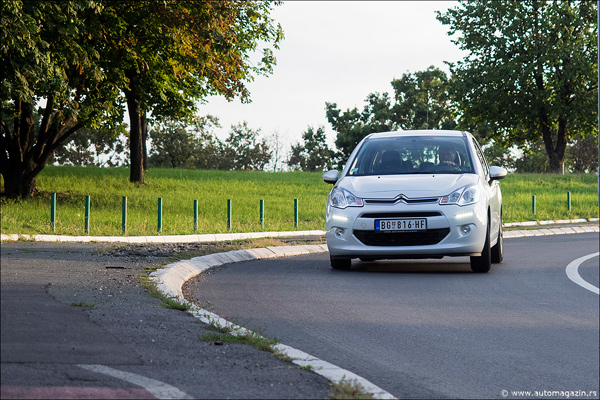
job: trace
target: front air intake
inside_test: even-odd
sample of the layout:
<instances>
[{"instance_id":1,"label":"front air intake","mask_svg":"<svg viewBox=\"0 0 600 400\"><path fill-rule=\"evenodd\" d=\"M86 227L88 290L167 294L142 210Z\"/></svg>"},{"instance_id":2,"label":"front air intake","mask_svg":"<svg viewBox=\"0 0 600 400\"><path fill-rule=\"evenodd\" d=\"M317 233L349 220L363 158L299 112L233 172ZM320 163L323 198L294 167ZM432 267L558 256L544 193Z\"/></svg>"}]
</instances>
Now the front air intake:
<instances>
[{"instance_id":1,"label":"front air intake","mask_svg":"<svg viewBox=\"0 0 600 400\"><path fill-rule=\"evenodd\" d=\"M378 232L372 231L354 230L353 233L356 238L364 244L368 246L417 246L437 244L449 234L450 230L449 228L444 228L440 229L431 229L426 231L404 232Z\"/></svg>"}]
</instances>

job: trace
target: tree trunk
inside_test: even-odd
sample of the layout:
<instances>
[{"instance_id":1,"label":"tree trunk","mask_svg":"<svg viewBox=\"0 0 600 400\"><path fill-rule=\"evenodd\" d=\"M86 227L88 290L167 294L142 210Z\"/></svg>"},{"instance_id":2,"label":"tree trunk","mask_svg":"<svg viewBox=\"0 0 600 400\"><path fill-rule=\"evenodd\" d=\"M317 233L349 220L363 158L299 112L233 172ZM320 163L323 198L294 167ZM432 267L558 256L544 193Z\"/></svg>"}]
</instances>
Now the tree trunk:
<instances>
[{"instance_id":1,"label":"tree trunk","mask_svg":"<svg viewBox=\"0 0 600 400\"><path fill-rule=\"evenodd\" d=\"M126 76L129 80L129 88L124 90L127 100L128 109L130 118L130 138L129 142L130 146L130 182L144 183L143 148L143 144L142 127L139 88L137 84L137 76L135 71L132 69L126 72Z\"/></svg>"},{"instance_id":2,"label":"tree trunk","mask_svg":"<svg viewBox=\"0 0 600 400\"><path fill-rule=\"evenodd\" d=\"M543 103L541 103L538 110L538 114L542 133L542 137L547 155L549 160L549 168L551 173L564 173L564 158L566 149L567 120L563 117L559 117L558 125L556 133L556 145L554 142L553 136L553 131L546 107ZM536 86L541 93L544 89L543 76L541 72L535 75Z\"/></svg>"},{"instance_id":3,"label":"tree trunk","mask_svg":"<svg viewBox=\"0 0 600 400\"><path fill-rule=\"evenodd\" d=\"M0 171L4 179L4 196L12 198L27 198L32 197L36 190L36 178L43 167L39 168L33 153L34 139L34 131L33 104L14 99L14 105L15 117L13 125L13 133L8 132L8 127L3 124L2 129L0 156Z\"/></svg>"},{"instance_id":4,"label":"tree trunk","mask_svg":"<svg viewBox=\"0 0 600 400\"><path fill-rule=\"evenodd\" d=\"M142 142L142 151L143 167L144 171L148 171L148 157L147 153L148 125L146 117L146 111L144 111L141 115Z\"/></svg>"},{"instance_id":5,"label":"tree trunk","mask_svg":"<svg viewBox=\"0 0 600 400\"><path fill-rule=\"evenodd\" d=\"M565 174L564 173L564 159L559 156L556 152L552 152L549 156L549 168L551 173Z\"/></svg>"},{"instance_id":6,"label":"tree trunk","mask_svg":"<svg viewBox=\"0 0 600 400\"><path fill-rule=\"evenodd\" d=\"M34 196L36 189L36 178L38 174L18 167L8 168L5 174L5 170L2 173L4 180L4 196L11 198L28 198Z\"/></svg>"},{"instance_id":7,"label":"tree trunk","mask_svg":"<svg viewBox=\"0 0 600 400\"><path fill-rule=\"evenodd\" d=\"M0 173L4 179L4 196L14 198L18 197L25 198L33 196L36 190L36 177L43 169L54 151L61 146L78 130L83 127L84 123L75 121L70 117L57 112L54 107L54 98L51 94L46 100L46 108L44 112L36 136L34 118L34 105L17 99L13 99L14 109L14 119L11 133L7 124L2 123L2 132L0 136Z\"/></svg>"},{"instance_id":8,"label":"tree trunk","mask_svg":"<svg viewBox=\"0 0 600 400\"><path fill-rule=\"evenodd\" d=\"M556 143L554 143L553 136L550 127L546 125L542 125L542 134L545 147L549 162L549 168L551 173L564 174L564 159L566 151L566 145L567 123L565 118L559 118L556 139Z\"/></svg>"}]
</instances>

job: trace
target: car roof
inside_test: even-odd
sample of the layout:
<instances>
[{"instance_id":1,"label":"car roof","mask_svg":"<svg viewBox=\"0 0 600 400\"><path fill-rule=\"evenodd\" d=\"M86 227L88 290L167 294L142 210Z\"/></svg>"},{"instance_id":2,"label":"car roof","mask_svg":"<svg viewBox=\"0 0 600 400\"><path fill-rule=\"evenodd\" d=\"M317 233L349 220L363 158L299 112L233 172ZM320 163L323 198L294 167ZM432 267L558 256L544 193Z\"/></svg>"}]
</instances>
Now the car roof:
<instances>
[{"instance_id":1,"label":"car roof","mask_svg":"<svg viewBox=\"0 0 600 400\"><path fill-rule=\"evenodd\" d=\"M448 130L400 130L398 131L394 131L373 133L367 136L370 138L380 138L400 136L440 136L459 137L463 136L468 133L464 131Z\"/></svg>"}]
</instances>

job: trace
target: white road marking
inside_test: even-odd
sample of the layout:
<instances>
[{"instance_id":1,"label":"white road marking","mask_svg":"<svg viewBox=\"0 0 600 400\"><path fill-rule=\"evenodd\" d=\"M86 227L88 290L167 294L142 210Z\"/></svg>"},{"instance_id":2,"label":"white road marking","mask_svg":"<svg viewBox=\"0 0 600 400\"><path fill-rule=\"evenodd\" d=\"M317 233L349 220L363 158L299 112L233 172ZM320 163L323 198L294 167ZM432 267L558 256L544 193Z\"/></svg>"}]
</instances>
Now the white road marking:
<instances>
[{"instance_id":1,"label":"white road marking","mask_svg":"<svg viewBox=\"0 0 600 400\"><path fill-rule=\"evenodd\" d=\"M598 257L600 254L600 252L596 252L579 258L571 262L566 268L566 273L570 280L587 290L600 295L600 289L594 286L586 281L579 275L578 271L578 267L585 261L594 257Z\"/></svg>"},{"instance_id":2,"label":"white road marking","mask_svg":"<svg viewBox=\"0 0 600 400\"><path fill-rule=\"evenodd\" d=\"M191 399L191 397L186 393L174 387L163 382L136 374L122 371L105 366L104 365L78 364L79 367L90 371L107 375L123 380L143 388L158 399Z\"/></svg>"}]
</instances>

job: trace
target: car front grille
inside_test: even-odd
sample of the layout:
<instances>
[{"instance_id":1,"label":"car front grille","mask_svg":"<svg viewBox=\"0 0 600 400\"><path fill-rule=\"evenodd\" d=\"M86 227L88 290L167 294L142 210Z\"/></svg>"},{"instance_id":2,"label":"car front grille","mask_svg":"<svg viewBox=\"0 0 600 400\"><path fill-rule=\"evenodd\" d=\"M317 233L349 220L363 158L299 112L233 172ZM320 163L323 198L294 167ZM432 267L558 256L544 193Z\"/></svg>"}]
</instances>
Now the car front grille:
<instances>
[{"instance_id":1,"label":"car front grille","mask_svg":"<svg viewBox=\"0 0 600 400\"><path fill-rule=\"evenodd\" d=\"M393 205L402 202L406 204L421 204L436 203L439 201L439 197L425 198L421 198L411 199L403 197L399 197L392 199L364 199L365 204L382 205Z\"/></svg>"},{"instance_id":2,"label":"car front grille","mask_svg":"<svg viewBox=\"0 0 600 400\"><path fill-rule=\"evenodd\" d=\"M439 243L442 240L449 234L450 230L449 228L443 228L441 229L432 229L424 231L408 232L381 232L358 230L354 230L353 233L357 239L367 246L410 246L431 245Z\"/></svg>"},{"instance_id":3,"label":"car front grille","mask_svg":"<svg viewBox=\"0 0 600 400\"><path fill-rule=\"evenodd\" d=\"M435 211L424 212L422 211L420 212L385 212L371 213L367 213L360 215L360 218L407 218L428 217L434 217L443 215L439 212Z\"/></svg>"}]
</instances>

